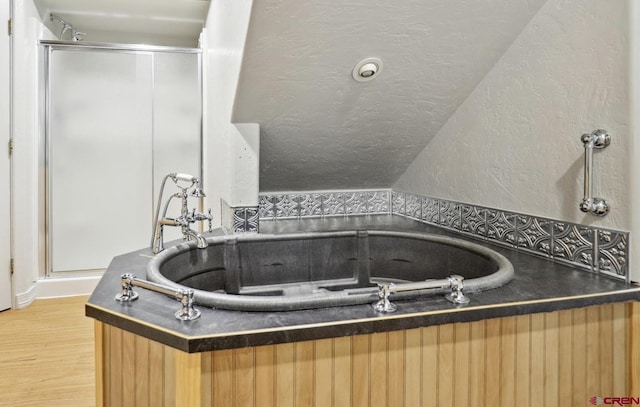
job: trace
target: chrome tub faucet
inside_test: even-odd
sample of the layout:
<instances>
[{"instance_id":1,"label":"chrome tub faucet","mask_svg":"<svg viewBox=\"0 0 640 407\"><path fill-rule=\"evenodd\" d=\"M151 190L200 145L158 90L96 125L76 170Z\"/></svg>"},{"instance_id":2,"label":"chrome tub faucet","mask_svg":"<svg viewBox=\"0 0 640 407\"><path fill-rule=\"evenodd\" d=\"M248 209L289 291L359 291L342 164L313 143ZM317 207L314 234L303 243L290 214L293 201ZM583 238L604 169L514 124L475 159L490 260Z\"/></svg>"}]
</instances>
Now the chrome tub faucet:
<instances>
[{"instance_id":1,"label":"chrome tub faucet","mask_svg":"<svg viewBox=\"0 0 640 407\"><path fill-rule=\"evenodd\" d=\"M156 254L164 250L163 241L163 236L164 226L180 227L185 240L195 240L198 248L207 248L207 243L204 237L189 226L194 223L207 220L210 232L212 229L212 217L210 208L207 214L197 212L195 208L190 211L188 207L188 197L202 198L206 196L200 186L200 182L198 178L187 174L173 173L169 173L164 178L161 185L153 226L151 246L153 253ZM160 215L160 208L162 201L162 196L167 179L171 179L180 190L169 197L164 206L161 218ZM181 214L176 218L171 218L166 216L169 204L173 198L181 198ZM180 185L180 182L187 182L187 186ZM188 189L193 187L192 191L188 193Z\"/></svg>"}]
</instances>

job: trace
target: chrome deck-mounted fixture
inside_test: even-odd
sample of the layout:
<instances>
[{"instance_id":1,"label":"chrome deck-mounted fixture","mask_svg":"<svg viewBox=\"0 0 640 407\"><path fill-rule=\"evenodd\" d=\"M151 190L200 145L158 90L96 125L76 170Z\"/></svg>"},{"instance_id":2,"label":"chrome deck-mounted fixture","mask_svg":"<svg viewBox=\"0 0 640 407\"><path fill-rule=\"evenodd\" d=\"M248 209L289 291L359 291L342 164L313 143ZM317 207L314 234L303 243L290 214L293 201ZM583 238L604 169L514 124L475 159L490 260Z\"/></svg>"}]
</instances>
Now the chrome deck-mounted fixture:
<instances>
[{"instance_id":1,"label":"chrome deck-mounted fixture","mask_svg":"<svg viewBox=\"0 0 640 407\"><path fill-rule=\"evenodd\" d=\"M180 301L182 305L181 309L174 314L176 318L182 321L191 321L200 317L201 312L193 306L194 302L194 290L190 289L175 289L155 283L136 278L131 273L126 273L121 276L121 287L122 291L114 298L121 303L135 301L139 297L138 293L133 290L134 285L135 286L170 296Z\"/></svg>"},{"instance_id":2,"label":"chrome deck-mounted fixture","mask_svg":"<svg viewBox=\"0 0 640 407\"><path fill-rule=\"evenodd\" d=\"M200 182L198 178L187 174L169 173L163 179L160 190L154 219L151 246L153 253L156 254L164 250L163 241L163 230L164 226L171 226L180 227L185 240L196 240L198 249L207 247L207 243L204 237L199 233L190 228L190 224L200 221L208 220L210 232L212 229L212 219L211 210L206 214L198 212L194 209L191 212L188 207L188 197L202 198L206 196L200 186ZM181 191L172 195L166 202L162 214L160 218L160 209L164 189L167 179L171 179ZM176 218L168 218L166 215L169 204L173 198L181 198L181 215ZM183 182L190 183L185 187L180 185L179 182ZM193 186L193 190L189 193L187 190Z\"/></svg>"},{"instance_id":3,"label":"chrome deck-mounted fixture","mask_svg":"<svg viewBox=\"0 0 640 407\"><path fill-rule=\"evenodd\" d=\"M582 134L581 139L585 149L584 164L584 196L582 201L579 206L581 211L587 213L592 213L597 216L604 216L609 212L610 208L606 201L602 198L592 196L593 154L593 149L604 149L611 143L611 136L604 130L598 129L589 134Z\"/></svg>"},{"instance_id":4,"label":"chrome deck-mounted fixture","mask_svg":"<svg viewBox=\"0 0 640 407\"><path fill-rule=\"evenodd\" d=\"M389 298L390 294L394 292L423 290L434 289L445 289L450 288L451 292L444 296L446 299L455 304L466 304L470 302L469 298L464 295L463 290L464 286L463 283L464 277L457 275L452 275L445 279L433 280L428 280L423 282L405 283L396 284L392 283L378 283L378 295L380 300L373 304L374 309L378 312L383 313L388 313L396 311L396 305L390 302Z\"/></svg>"}]
</instances>

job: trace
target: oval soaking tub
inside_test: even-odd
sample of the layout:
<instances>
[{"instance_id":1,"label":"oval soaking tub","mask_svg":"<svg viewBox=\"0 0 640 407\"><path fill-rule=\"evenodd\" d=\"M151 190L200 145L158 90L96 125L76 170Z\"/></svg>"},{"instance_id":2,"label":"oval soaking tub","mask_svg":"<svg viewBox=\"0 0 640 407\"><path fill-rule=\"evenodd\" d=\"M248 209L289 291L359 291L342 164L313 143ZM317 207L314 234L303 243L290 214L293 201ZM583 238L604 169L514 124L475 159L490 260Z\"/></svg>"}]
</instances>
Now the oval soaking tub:
<instances>
[{"instance_id":1,"label":"oval soaking tub","mask_svg":"<svg viewBox=\"0 0 640 407\"><path fill-rule=\"evenodd\" d=\"M446 279L452 275L464 276L464 293L476 292L499 287L509 282L513 277L514 270L510 262L502 255L484 246L449 237L416 233L371 230L367 231L315 232L276 235L248 235L209 237L207 249L197 249L193 243L182 244L168 248L154 257L148 265L147 277L150 281L179 289L193 288L195 304L222 309L248 311L285 311L373 303L378 299L378 284L397 284ZM443 287L438 289L402 291L391 295L393 301L448 292Z\"/></svg>"}]
</instances>

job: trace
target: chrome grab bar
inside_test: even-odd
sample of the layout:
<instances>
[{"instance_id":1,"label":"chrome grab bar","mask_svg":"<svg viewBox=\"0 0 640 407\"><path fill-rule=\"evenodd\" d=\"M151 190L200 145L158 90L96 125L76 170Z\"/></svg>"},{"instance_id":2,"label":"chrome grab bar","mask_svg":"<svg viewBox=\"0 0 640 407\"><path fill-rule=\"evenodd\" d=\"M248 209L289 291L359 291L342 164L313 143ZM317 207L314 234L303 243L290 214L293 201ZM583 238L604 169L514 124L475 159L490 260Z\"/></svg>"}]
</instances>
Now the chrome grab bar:
<instances>
[{"instance_id":1,"label":"chrome grab bar","mask_svg":"<svg viewBox=\"0 0 640 407\"><path fill-rule=\"evenodd\" d=\"M377 312L386 313L394 312L398 308L388 300L391 293L396 292L420 290L451 288L451 292L444 297L454 304L466 304L470 302L469 298L465 296L462 291L464 286L463 283L464 277L457 275L452 275L445 279L433 280L417 282L396 284L392 283L378 283L378 296L381 299L372 305Z\"/></svg>"},{"instance_id":2,"label":"chrome grab bar","mask_svg":"<svg viewBox=\"0 0 640 407\"><path fill-rule=\"evenodd\" d=\"M587 213L592 213L597 216L604 216L609 212L610 208L606 201L602 198L592 196L593 152L593 148L602 149L608 146L611 141L611 136L604 130L598 129L589 134L582 134L581 139L585 149L584 168L584 196L582 201L579 206L581 211Z\"/></svg>"},{"instance_id":3,"label":"chrome grab bar","mask_svg":"<svg viewBox=\"0 0 640 407\"><path fill-rule=\"evenodd\" d=\"M181 309L174 314L176 318L183 321L189 321L194 320L200 317L201 312L193 306L194 302L194 290L190 289L176 289L134 277L131 273L126 273L121 275L121 287L122 291L114 298L121 303L135 301L139 297L138 293L133 290L134 285L135 286L170 296L180 301L182 305Z\"/></svg>"}]
</instances>

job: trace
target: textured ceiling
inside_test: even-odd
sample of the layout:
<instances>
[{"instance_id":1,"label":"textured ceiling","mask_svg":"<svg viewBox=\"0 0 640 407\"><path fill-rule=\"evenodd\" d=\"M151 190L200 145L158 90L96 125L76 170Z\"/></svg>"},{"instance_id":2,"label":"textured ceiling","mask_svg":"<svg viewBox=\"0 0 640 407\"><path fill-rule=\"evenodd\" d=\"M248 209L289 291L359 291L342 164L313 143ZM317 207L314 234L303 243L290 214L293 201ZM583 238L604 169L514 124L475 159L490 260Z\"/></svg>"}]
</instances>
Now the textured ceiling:
<instances>
[{"instance_id":1,"label":"textured ceiling","mask_svg":"<svg viewBox=\"0 0 640 407\"><path fill-rule=\"evenodd\" d=\"M265 191L390 187L468 96L532 18L545 0L406 0L399 2L360 0L333 0L306 2L294 0L255 0L254 3L234 110L234 122L258 122L261 126L261 165L260 190ZM366 57L379 57L385 66L377 79L363 83L354 81L350 75L354 65Z\"/></svg>"},{"instance_id":2,"label":"textured ceiling","mask_svg":"<svg viewBox=\"0 0 640 407\"><path fill-rule=\"evenodd\" d=\"M70 23L78 30L86 33L85 41L98 42L142 43L147 44L196 47L199 35L203 27L209 5L208 0L34 0L43 20L57 36L62 30L59 22L51 22L48 17L49 13L53 13Z\"/></svg>"}]
</instances>

